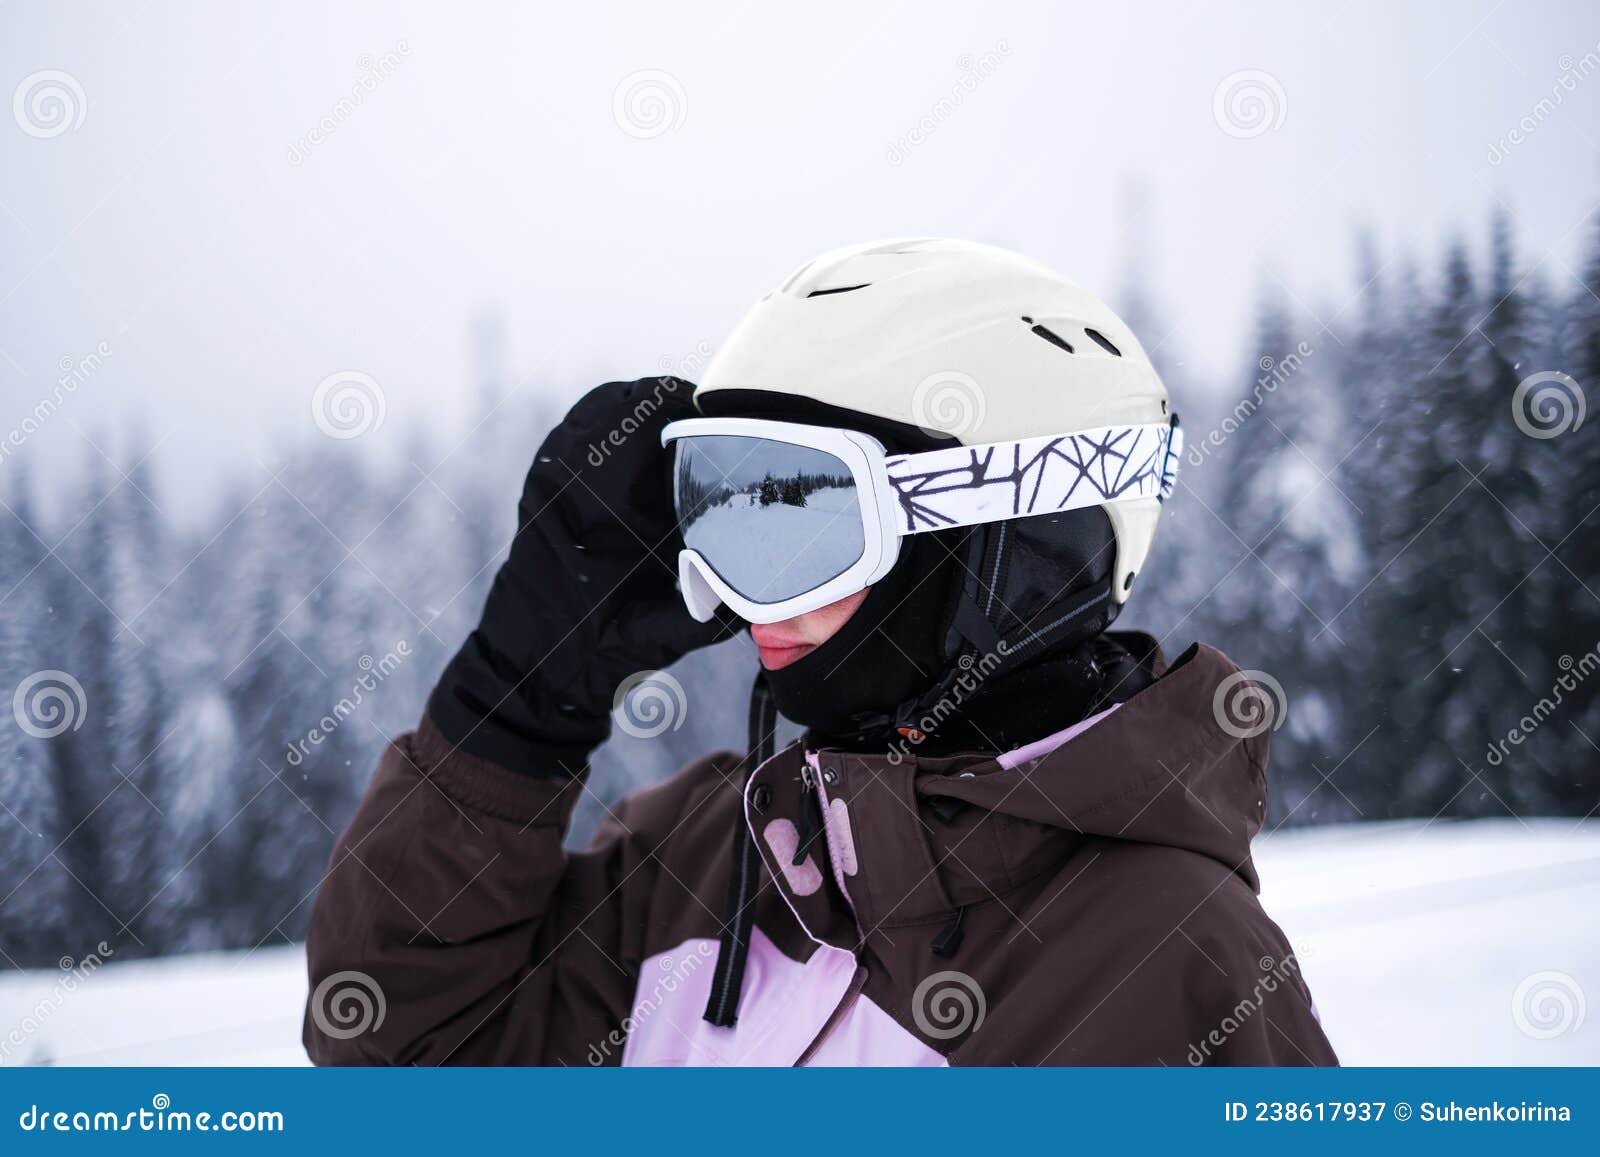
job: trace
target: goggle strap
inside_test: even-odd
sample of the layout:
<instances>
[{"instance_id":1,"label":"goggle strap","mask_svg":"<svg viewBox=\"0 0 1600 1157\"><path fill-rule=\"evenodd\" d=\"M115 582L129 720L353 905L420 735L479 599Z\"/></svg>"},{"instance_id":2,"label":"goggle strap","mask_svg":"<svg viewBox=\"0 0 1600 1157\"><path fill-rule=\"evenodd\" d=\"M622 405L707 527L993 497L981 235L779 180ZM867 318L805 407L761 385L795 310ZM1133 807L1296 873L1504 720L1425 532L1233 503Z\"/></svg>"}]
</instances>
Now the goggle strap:
<instances>
[{"instance_id":1,"label":"goggle strap","mask_svg":"<svg viewBox=\"0 0 1600 1157\"><path fill-rule=\"evenodd\" d=\"M1066 434L889 456L884 463L904 520L900 534L911 534L1102 505L1109 502L1149 498L1164 500L1174 488L1183 441L1175 415L1170 422L1106 427Z\"/></svg>"}]
</instances>

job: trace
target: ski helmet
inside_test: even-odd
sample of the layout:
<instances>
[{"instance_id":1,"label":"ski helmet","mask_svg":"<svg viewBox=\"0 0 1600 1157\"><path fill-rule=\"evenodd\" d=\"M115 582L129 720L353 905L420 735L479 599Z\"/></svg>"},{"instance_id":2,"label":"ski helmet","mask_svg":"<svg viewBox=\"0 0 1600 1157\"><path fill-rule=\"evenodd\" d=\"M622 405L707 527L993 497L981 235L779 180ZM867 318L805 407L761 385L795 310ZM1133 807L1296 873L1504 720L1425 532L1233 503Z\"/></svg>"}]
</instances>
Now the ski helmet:
<instances>
[{"instance_id":1,"label":"ski helmet","mask_svg":"<svg viewBox=\"0 0 1600 1157\"><path fill-rule=\"evenodd\" d=\"M815 413L850 413L924 431L932 443L953 442L968 446L1053 436L1102 427L1170 422L1168 393L1136 336L1112 310L1084 289L1027 258L992 246L952 239L923 238L869 243L830 251L801 266L750 310L708 364L694 398L703 413L750 409L748 391L816 402ZM1156 496L1104 504L1117 540L1111 598L1125 603L1155 535L1162 501ZM731 407L721 396L738 394Z\"/></svg>"}]
</instances>

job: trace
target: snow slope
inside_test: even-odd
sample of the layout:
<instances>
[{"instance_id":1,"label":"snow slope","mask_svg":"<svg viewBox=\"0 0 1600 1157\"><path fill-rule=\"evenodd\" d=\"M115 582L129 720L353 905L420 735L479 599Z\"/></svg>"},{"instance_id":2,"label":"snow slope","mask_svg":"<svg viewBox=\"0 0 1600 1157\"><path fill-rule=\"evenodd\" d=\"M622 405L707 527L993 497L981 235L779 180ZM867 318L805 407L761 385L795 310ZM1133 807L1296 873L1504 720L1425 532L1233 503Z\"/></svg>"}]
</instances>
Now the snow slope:
<instances>
[{"instance_id":1,"label":"snow slope","mask_svg":"<svg viewBox=\"0 0 1600 1157\"><path fill-rule=\"evenodd\" d=\"M762 507L753 495L739 493L708 509L685 528L685 545L700 550L734 589L762 602L775 602L808 591L840 574L861 557L865 545L855 490L830 486L808 495L804 508L777 503Z\"/></svg>"},{"instance_id":2,"label":"snow slope","mask_svg":"<svg viewBox=\"0 0 1600 1157\"><path fill-rule=\"evenodd\" d=\"M306 993L304 953L298 946L283 946L246 953L211 953L127 963L107 963L56 1004L56 971L15 972L0 982L0 1049L8 1048L8 1035L29 1017L38 1017L39 1027L0 1056L3 1064L164 1065L287 1065L308 1063L299 1042L300 1008ZM34 1012L42 1002L52 1009L41 1016Z\"/></svg>"},{"instance_id":3,"label":"snow slope","mask_svg":"<svg viewBox=\"0 0 1600 1157\"><path fill-rule=\"evenodd\" d=\"M1295 941L1326 1029L1348 1064L1600 1064L1600 1007L1589 1016L1586 998L1600 999L1600 822L1507 819L1502 821L1358 824L1266 836L1256 842L1265 904ZM199 955L160 961L107 964L55 1005L21 1044L0 1055L2 1063L243 1065L305 1063L297 1038L305 986L302 952L283 946L246 953ZM58 975L43 970L0 977L0 1043L42 1001L49 1001Z\"/></svg>"},{"instance_id":4,"label":"snow slope","mask_svg":"<svg viewBox=\"0 0 1600 1157\"><path fill-rule=\"evenodd\" d=\"M1263 903L1294 941L1327 1032L1346 1064L1427 1064L1596 1065L1600 1058L1600 821L1508 819L1459 823L1411 821L1330 826L1257 840L1257 861L1263 877Z\"/></svg>"}]
</instances>

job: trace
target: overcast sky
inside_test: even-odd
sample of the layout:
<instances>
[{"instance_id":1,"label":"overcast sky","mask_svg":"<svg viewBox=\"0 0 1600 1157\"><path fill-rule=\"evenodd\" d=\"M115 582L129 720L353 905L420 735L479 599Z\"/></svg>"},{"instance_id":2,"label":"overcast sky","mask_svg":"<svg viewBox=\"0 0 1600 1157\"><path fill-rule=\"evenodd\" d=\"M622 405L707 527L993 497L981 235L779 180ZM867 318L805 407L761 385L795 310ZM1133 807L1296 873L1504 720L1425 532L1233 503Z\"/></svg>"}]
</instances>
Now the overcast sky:
<instances>
[{"instance_id":1,"label":"overcast sky","mask_svg":"<svg viewBox=\"0 0 1600 1157\"><path fill-rule=\"evenodd\" d=\"M0 470L25 457L43 483L88 450L82 437L115 443L138 407L178 508L202 511L217 479L292 439L317 437L311 397L328 374L355 369L380 384L387 414L374 442L423 424L438 438L462 432L472 408L468 327L483 308L503 310L514 377L567 392L580 382L652 373L715 345L754 299L814 251L870 238L922 234L966 236L1018 248L1115 300L1127 278L1127 189L1148 190L1146 287L1174 328L1163 339L1199 381L1233 385L1253 303L1264 284L1333 319L1353 292L1350 237L1359 222L1431 259L1452 232L1479 235L1497 198L1512 211L1525 254L1557 290L1568 291L1600 180L1600 9L1591 3L1049 4L562 5L557 12L510 4L53 4L12 2L0 9L0 84L13 116L0 120L0 436L51 393L62 365L106 348L99 367Z\"/></svg>"}]
</instances>

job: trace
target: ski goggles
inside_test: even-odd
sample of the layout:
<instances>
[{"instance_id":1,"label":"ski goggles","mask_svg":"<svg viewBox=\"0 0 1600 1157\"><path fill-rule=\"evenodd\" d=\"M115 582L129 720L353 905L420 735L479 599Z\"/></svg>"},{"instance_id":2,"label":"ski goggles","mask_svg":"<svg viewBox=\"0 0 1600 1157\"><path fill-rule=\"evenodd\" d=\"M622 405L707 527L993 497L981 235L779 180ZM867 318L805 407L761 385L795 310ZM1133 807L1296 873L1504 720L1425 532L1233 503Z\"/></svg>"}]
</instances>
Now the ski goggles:
<instances>
[{"instance_id":1,"label":"ski goggles","mask_svg":"<svg viewBox=\"0 0 1600 1157\"><path fill-rule=\"evenodd\" d=\"M674 448L674 499L685 546L679 557L680 588L691 616L707 622L721 603L749 623L773 623L825 606L876 583L893 567L902 536L1139 499L1166 499L1175 483L1183 438L1175 416L1169 423L1101 427L1062 435L890 455L876 438L851 430L755 419L698 417L668 424L662 442Z\"/></svg>"}]
</instances>

